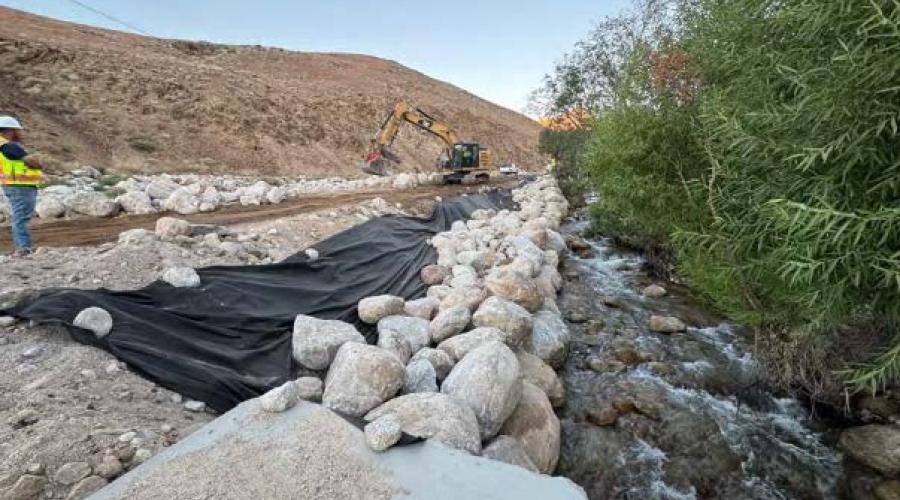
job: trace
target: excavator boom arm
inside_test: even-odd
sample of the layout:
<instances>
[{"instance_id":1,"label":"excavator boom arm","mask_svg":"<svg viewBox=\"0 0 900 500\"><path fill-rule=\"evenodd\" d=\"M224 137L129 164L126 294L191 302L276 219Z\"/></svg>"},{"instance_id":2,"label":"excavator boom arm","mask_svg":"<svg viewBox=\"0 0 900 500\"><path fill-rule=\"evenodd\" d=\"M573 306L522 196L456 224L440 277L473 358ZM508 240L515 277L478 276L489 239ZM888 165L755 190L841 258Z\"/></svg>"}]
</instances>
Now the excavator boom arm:
<instances>
[{"instance_id":1,"label":"excavator boom arm","mask_svg":"<svg viewBox=\"0 0 900 500\"><path fill-rule=\"evenodd\" d=\"M412 107L406 101L401 101L395 107L375 136L373 145L379 148L390 146L399 132L401 125L405 122L409 123L436 136L444 142L448 149L459 142L458 134L449 126L435 119L421 110Z\"/></svg>"}]
</instances>

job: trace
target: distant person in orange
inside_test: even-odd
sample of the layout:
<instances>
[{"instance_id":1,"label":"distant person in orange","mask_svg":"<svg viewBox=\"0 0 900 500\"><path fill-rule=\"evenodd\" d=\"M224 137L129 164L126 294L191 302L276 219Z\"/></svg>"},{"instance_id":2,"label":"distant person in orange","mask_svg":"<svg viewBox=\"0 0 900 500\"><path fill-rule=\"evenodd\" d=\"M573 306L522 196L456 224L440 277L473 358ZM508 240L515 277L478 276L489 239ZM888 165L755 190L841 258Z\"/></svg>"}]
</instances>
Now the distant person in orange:
<instances>
[{"instance_id":1,"label":"distant person in orange","mask_svg":"<svg viewBox=\"0 0 900 500\"><path fill-rule=\"evenodd\" d=\"M12 236L15 247L14 256L23 256L31 253L33 247L29 228L29 224L36 206L38 188L44 181L41 164L37 159L29 155L21 143L23 139L22 127L18 120L10 116L0 116L0 168L0 184L10 207Z\"/></svg>"}]
</instances>

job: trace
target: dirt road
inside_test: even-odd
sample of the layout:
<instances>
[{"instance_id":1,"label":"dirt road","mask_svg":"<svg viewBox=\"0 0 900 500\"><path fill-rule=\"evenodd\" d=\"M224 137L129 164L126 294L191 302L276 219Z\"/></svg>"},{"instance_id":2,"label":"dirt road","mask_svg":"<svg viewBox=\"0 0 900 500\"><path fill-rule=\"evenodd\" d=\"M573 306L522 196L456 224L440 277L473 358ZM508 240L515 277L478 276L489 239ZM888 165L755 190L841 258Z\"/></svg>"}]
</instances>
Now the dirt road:
<instances>
[{"instance_id":1,"label":"dirt road","mask_svg":"<svg viewBox=\"0 0 900 500\"><path fill-rule=\"evenodd\" d=\"M389 202L406 204L430 200L437 196L445 197L476 191L484 185L446 185L442 186L427 186L412 190L384 189L311 195L289 200L277 205L250 206L230 205L213 212L184 216L174 215L196 224L230 225L278 218L361 202L378 197L382 198ZM107 219L85 218L61 220L35 220L32 226L32 235L37 246L56 247L95 245L116 240L121 232L136 228L153 229L158 218L174 214L168 213L145 215L129 215ZM7 252L13 250L8 227L2 227L0 231L0 250ZM492 181L491 186L498 187L508 185L511 180Z\"/></svg>"}]
</instances>

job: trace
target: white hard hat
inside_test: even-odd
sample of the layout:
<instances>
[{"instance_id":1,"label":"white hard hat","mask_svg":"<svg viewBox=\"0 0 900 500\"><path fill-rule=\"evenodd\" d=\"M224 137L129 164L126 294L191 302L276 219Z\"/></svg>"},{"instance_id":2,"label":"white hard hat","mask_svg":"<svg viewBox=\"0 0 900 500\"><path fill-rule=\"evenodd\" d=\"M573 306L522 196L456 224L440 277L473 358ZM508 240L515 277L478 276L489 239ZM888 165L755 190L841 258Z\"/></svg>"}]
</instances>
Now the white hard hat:
<instances>
[{"instance_id":1,"label":"white hard hat","mask_svg":"<svg viewBox=\"0 0 900 500\"><path fill-rule=\"evenodd\" d=\"M23 129L23 128L18 120L10 116L0 116L0 129Z\"/></svg>"}]
</instances>

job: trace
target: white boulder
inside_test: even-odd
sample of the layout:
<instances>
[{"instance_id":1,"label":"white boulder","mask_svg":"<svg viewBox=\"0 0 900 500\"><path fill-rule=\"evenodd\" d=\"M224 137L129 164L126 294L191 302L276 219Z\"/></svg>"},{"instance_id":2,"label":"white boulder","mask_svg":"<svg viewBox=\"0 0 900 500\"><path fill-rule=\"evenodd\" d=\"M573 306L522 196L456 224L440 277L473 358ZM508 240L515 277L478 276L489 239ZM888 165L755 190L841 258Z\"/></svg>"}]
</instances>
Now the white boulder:
<instances>
[{"instance_id":1,"label":"white boulder","mask_svg":"<svg viewBox=\"0 0 900 500\"><path fill-rule=\"evenodd\" d=\"M559 313L547 310L542 310L535 314L532 333L527 346L527 350L554 368L561 367L568 353L568 345L571 338L569 330Z\"/></svg>"},{"instance_id":2,"label":"white boulder","mask_svg":"<svg viewBox=\"0 0 900 500\"><path fill-rule=\"evenodd\" d=\"M199 198L187 188L181 187L173 192L162 204L162 209L185 215L194 214L199 212L200 204Z\"/></svg>"},{"instance_id":3,"label":"white boulder","mask_svg":"<svg viewBox=\"0 0 900 500\"><path fill-rule=\"evenodd\" d=\"M430 323L430 332L431 340L435 343L439 343L450 337L458 334L465 330L471 319L471 314L468 307L458 306L441 311Z\"/></svg>"},{"instance_id":4,"label":"white boulder","mask_svg":"<svg viewBox=\"0 0 900 500\"><path fill-rule=\"evenodd\" d=\"M342 345L336 355L327 374L322 401L325 406L340 413L352 416L361 416L395 395L404 384L406 375L405 366L392 354L375 346L359 343L349 342Z\"/></svg>"},{"instance_id":5,"label":"white boulder","mask_svg":"<svg viewBox=\"0 0 900 500\"><path fill-rule=\"evenodd\" d=\"M410 360L410 364L420 360L426 360L431 364L435 371L436 377L438 381L444 380L451 370L455 363L452 357L444 351L429 347L425 347L414 354Z\"/></svg>"},{"instance_id":6,"label":"white boulder","mask_svg":"<svg viewBox=\"0 0 900 500\"><path fill-rule=\"evenodd\" d=\"M99 307L88 307L77 314L73 321L74 326L91 331L98 338L102 338L109 334L113 325L113 320L111 316L106 310Z\"/></svg>"},{"instance_id":7,"label":"white boulder","mask_svg":"<svg viewBox=\"0 0 900 500\"><path fill-rule=\"evenodd\" d=\"M518 362L514 353L503 342L491 341L479 347L464 357L454 368L442 384L441 392L459 400L471 408L475 414L479 424L482 439L494 437L518 405L522 393L522 379Z\"/></svg>"},{"instance_id":8,"label":"white boulder","mask_svg":"<svg viewBox=\"0 0 900 500\"><path fill-rule=\"evenodd\" d=\"M124 211L129 214L149 214L157 212L152 203L151 197L142 191L129 191L117 197L116 200L121 206Z\"/></svg>"},{"instance_id":9,"label":"white boulder","mask_svg":"<svg viewBox=\"0 0 900 500\"><path fill-rule=\"evenodd\" d=\"M343 344L350 342L365 344L365 338L353 325L337 320L322 320L308 315L298 315L295 319L293 330L292 345L293 358L301 365L313 370L323 370L331 364L338 351Z\"/></svg>"},{"instance_id":10,"label":"white boulder","mask_svg":"<svg viewBox=\"0 0 900 500\"><path fill-rule=\"evenodd\" d=\"M466 451L477 456L481 451L481 438L476 417L472 409L455 399L444 394L430 392L404 395L386 402L366 415L365 420L372 421L386 415L394 415L404 432L412 436L427 439L434 439L449 447Z\"/></svg>"},{"instance_id":11,"label":"white boulder","mask_svg":"<svg viewBox=\"0 0 900 500\"><path fill-rule=\"evenodd\" d=\"M170 239L179 236L189 236L191 233L191 227L190 223L184 220L170 217L161 217L156 221L155 230L156 234L161 238Z\"/></svg>"},{"instance_id":12,"label":"white boulder","mask_svg":"<svg viewBox=\"0 0 900 500\"><path fill-rule=\"evenodd\" d=\"M514 437L519 441L533 463L542 474L552 474L556 468L560 452L560 422L553 409L545 393L539 388L528 382L524 382L522 389L521 398L515 410L504 423L500 433Z\"/></svg>"},{"instance_id":13,"label":"white boulder","mask_svg":"<svg viewBox=\"0 0 900 500\"><path fill-rule=\"evenodd\" d=\"M420 359L409 363L406 367L406 379L402 391L404 394L425 392L438 392L437 377L436 372L432 364L427 359Z\"/></svg>"},{"instance_id":14,"label":"white boulder","mask_svg":"<svg viewBox=\"0 0 900 500\"><path fill-rule=\"evenodd\" d=\"M524 345L526 341L531 334L533 325L533 317L526 309L515 303L500 297L493 296L484 301L472 317L472 323L477 327L493 327L506 332L509 336L507 343L512 346Z\"/></svg>"},{"instance_id":15,"label":"white boulder","mask_svg":"<svg viewBox=\"0 0 900 500\"><path fill-rule=\"evenodd\" d=\"M365 322L371 324L375 324L384 317L402 314L404 307L404 299L393 295L380 295L378 296L366 297L359 301L357 311L360 319Z\"/></svg>"},{"instance_id":16,"label":"white boulder","mask_svg":"<svg viewBox=\"0 0 900 500\"><path fill-rule=\"evenodd\" d=\"M45 219L62 217L66 213L66 208L63 202L58 198L54 196L39 196L35 209L35 211L39 217Z\"/></svg>"},{"instance_id":17,"label":"white boulder","mask_svg":"<svg viewBox=\"0 0 900 500\"><path fill-rule=\"evenodd\" d=\"M169 267L162 274L161 279L174 287L198 287L201 283L200 278L196 271L190 267Z\"/></svg>"}]
</instances>

